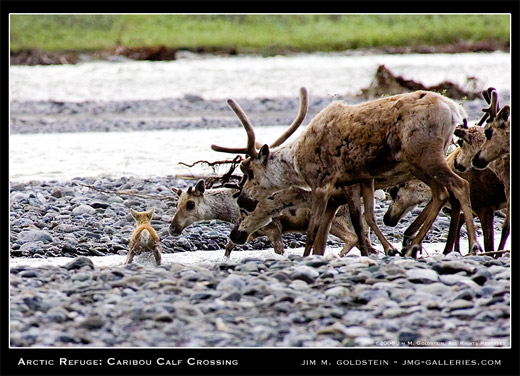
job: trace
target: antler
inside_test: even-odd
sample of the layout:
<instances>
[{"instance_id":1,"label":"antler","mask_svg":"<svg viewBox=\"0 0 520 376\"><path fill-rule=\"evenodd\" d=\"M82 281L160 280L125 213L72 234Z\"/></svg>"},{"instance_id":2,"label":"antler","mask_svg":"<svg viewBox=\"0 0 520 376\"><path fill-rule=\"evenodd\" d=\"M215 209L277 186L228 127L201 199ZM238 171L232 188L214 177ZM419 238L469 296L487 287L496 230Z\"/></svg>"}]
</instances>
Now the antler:
<instances>
[{"instance_id":1,"label":"antler","mask_svg":"<svg viewBox=\"0 0 520 376\"><path fill-rule=\"evenodd\" d=\"M245 129L248 137L247 148L233 148L223 147L216 145L211 145L211 148L216 151L237 154L246 154L252 157L256 157L258 155L256 150L255 135L254 130L247 116L240 106L232 99L228 99L227 103L229 106L237 116Z\"/></svg>"},{"instance_id":2,"label":"antler","mask_svg":"<svg viewBox=\"0 0 520 376\"><path fill-rule=\"evenodd\" d=\"M254 130L247 116L240 106L232 99L228 99L227 102L230 107L237 116L245 129L248 137L247 148L232 148L215 145L211 145L211 147L214 151L238 154L246 154L255 159L258 155L257 148L262 146L255 141L255 135ZM308 108L308 96L306 88L302 87L300 90L300 105L298 114L296 118L290 126L270 147L276 147L280 145L291 136L302 123L306 115Z\"/></svg>"},{"instance_id":3,"label":"antler","mask_svg":"<svg viewBox=\"0 0 520 376\"><path fill-rule=\"evenodd\" d=\"M491 87L482 92L483 97L490 106L481 110L484 112L480 120L476 123L480 126L487 120L489 122L493 120L496 116L498 112L499 108L498 98L498 94L495 88ZM488 119L489 116L489 120L486 119Z\"/></svg>"},{"instance_id":4,"label":"antler","mask_svg":"<svg viewBox=\"0 0 520 376\"><path fill-rule=\"evenodd\" d=\"M280 145L288 139L296 130L300 126L304 119L307 113L308 109L308 96L307 89L303 86L300 90L300 103L298 115L289 128L274 142L270 145L271 149Z\"/></svg>"}]
</instances>

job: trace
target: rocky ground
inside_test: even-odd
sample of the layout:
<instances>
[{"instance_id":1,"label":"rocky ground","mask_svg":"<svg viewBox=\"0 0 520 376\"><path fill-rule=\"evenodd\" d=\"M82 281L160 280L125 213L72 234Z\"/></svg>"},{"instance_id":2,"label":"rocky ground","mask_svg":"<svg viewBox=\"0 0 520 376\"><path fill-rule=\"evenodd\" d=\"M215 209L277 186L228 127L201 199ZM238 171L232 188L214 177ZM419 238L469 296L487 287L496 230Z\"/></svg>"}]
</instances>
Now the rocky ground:
<instances>
[{"instance_id":1,"label":"rocky ground","mask_svg":"<svg viewBox=\"0 0 520 376\"><path fill-rule=\"evenodd\" d=\"M101 179L78 178L68 182L32 182L11 184L11 257L48 258L58 256L74 257L74 261L64 266L34 267L29 263L11 268L11 345L18 346L338 346L460 345L460 340L481 347L481 341L491 341L494 346L507 346L509 342L510 276L510 257L495 259L488 256L462 257L456 254L415 259L376 256L369 258L354 256L343 258L318 257L304 258L294 254L284 258L245 258L239 261L220 261L213 264L187 265L168 263L158 267L151 262L138 262L129 266L95 267L89 256L126 255L134 223L128 209L144 210L152 206L156 208L152 224L158 231L165 254L198 250L223 250L231 225L216 220L197 223L187 228L181 237L175 238L167 234L169 222L175 211L175 201L168 199L171 186L184 187L189 183L169 177L143 180L133 178ZM427 242L445 240L449 218L442 214L428 235ZM402 233L417 212L416 208L414 214L394 228L381 227L391 242L400 243ZM304 246L304 235L287 233L284 237L287 249ZM260 238L235 250L237 252L271 247L266 238ZM389 202L377 201L376 216L381 219ZM140 196L129 196L101 193L105 191L134 192ZM328 246L340 246L339 240L331 236Z\"/></svg>"},{"instance_id":2,"label":"rocky ground","mask_svg":"<svg viewBox=\"0 0 520 376\"><path fill-rule=\"evenodd\" d=\"M169 176L144 179L129 177L76 178L69 181L10 182L10 258L28 257L27 265L18 264L10 270L11 346L322 346L508 346L510 327L510 258L506 256L496 259L486 256L432 256L417 260L399 257L302 257L294 254L281 258L252 258L187 265L168 263L158 267L150 263L135 263L129 266L95 267L89 257L126 254L134 223L129 211L156 207L152 224L161 238L164 254L217 249L223 253L231 225L215 220L193 224L177 239L168 234L169 223L176 209L171 187L186 188L191 182ZM148 101L101 103L11 102L11 133L149 129L212 126L238 126L225 103L207 101L193 95L176 101ZM290 124L298 105L297 100L266 100L240 102L256 124L261 125L262 113L272 113L262 124ZM389 201L376 201L375 211L382 230L391 242L399 244L404 230L421 209L416 209L395 228L383 227L381 220ZM446 237L450 218L441 213L424 242L443 242ZM74 261L64 266L31 266L31 259L71 256ZM233 252L270 248L269 240L260 237ZM288 249L304 246L304 235L285 234L285 244ZM477 100L463 103L470 116L478 119L482 102ZM324 107L330 98L311 101L311 114ZM213 114L194 121L181 120L185 113ZM178 119L162 119L158 114L179 113ZM328 246L341 246L339 240L331 236ZM500 232L502 217L496 221L496 231Z\"/></svg>"},{"instance_id":3,"label":"rocky ground","mask_svg":"<svg viewBox=\"0 0 520 376\"><path fill-rule=\"evenodd\" d=\"M36 101L13 101L10 105L10 134L25 133L46 133L59 132L120 131L143 130L212 128L225 127L239 127L236 117L230 110L224 100L208 100L196 95L189 94L179 99L121 101L107 102L88 101L84 102ZM239 99L240 104L256 126L279 124L290 124L298 110L299 98L259 98L254 100L248 99ZM334 100L344 100L352 104L366 101L360 97L345 97L337 96L333 98L309 98L309 110L304 125L318 112ZM469 120L481 118L484 102L481 98L472 100L458 100L466 110ZM510 102L510 92L500 92L500 102L502 106Z\"/></svg>"},{"instance_id":4,"label":"rocky ground","mask_svg":"<svg viewBox=\"0 0 520 376\"><path fill-rule=\"evenodd\" d=\"M510 257L495 259L488 256L473 256L462 258L454 254L418 260L395 257L372 258L352 256L329 259L318 256L303 258L297 255L282 259L245 258L240 262L222 262L190 266L174 263L159 267L133 264L126 267L96 268L87 257L79 257L63 267L17 267L11 269L11 345L16 346L108 346L220 347L379 346L452 346L456 347L509 346L510 330Z\"/></svg>"}]
</instances>

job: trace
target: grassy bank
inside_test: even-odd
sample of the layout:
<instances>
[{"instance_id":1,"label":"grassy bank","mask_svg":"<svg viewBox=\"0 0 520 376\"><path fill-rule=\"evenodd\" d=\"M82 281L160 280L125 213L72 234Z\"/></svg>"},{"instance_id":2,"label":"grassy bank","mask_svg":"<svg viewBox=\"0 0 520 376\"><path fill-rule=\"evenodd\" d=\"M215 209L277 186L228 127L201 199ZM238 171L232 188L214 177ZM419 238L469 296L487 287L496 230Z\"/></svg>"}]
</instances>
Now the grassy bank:
<instances>
[{"instance_id":1,"label":"grassy bank","mask_svg":"<svg viewBox=\"0 0 520 376\"><path fill-rule=\"evenodd\" d=\"M239 53L250 52L269 54L287 51L339 51L350 49L372 47L395 47L428 45L432 46L466 42L492 41L506 47L509 42L509 15L503 15L12 15L10 22L11 51L30 49L61 52L66 51L91 51L111 49L117 46L141 47L162 45L174 48L221 50L232 49Z\"/></svg>"}]
</instances>

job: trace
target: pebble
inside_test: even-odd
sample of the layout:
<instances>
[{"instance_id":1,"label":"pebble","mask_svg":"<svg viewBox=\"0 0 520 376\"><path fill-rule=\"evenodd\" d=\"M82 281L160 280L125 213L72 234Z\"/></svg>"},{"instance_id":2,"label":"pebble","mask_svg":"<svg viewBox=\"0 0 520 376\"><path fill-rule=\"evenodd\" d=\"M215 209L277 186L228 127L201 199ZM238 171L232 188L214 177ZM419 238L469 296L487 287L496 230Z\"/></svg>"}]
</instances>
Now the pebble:
<instances>
[{"instance_id":1,"label":"pebble","mask_svg":"<svg viewBox=\"0 0 520 376\"><path fill-rule=\"evenodd\" d=\"M496 278L509 271L510 257L499 258L482 285L475 283L463 270L456 274L439 275L423 261L410 259L404 264L402 258L372 258L370 263L357 256L348 257L355 268L343 259L320 257L309 266L309 260L301 257L286 258L281 260L249 258L239 261L225 260L214 265L185 265L177 263L155 267L153 263L96 269L88 257L81 256L61 267L38 267L22 266L11 269L11 346L43 346L53 342L53 346L85 346L78 338L89 338L88 343L103 346L123 346L137 343L143 346L256 346L278 347L369 346L384 342L401 346L414 346L424 339L443 341L470 341L493 340L501 347L509 347L510 313L510 285ZM395 270L404 275L396 279L376 278L383 270ZM358 273L367 273L367 279L378 282L369 285L357 282ZM478 273L488 269L477 261L473 265ZM320 278L332 270L336 271L327 278ZM440 262L449 261L442 254Z\"/></svg>"}]
</instances>

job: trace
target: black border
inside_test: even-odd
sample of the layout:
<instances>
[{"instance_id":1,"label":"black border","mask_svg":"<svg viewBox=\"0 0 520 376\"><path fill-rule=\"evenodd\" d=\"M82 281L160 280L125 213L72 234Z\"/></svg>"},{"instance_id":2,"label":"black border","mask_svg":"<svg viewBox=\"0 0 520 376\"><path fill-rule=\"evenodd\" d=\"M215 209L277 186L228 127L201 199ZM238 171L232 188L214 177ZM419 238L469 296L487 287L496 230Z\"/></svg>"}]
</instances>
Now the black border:
<instances>
[{"instance_id":1,"label":"black border","mask_svg":"<svg viewBox=\"0 0 520 376\"><path fill-rule=\"evenodd\" d=\"M9 253L4 249L1 258L2 311L0 316L1 346L0 375L11 375L52 374L57 375L101 375L105 374L144 375L184 375L274 375L279 374L310 375L314 374L325 375L348 374L383 375L450 375L520 375L518 323L518 253L513 249L512 262L512 345L511 349L452 348L443 349L395 348L391 349L355 348L334 349L312 348L298 349L228 348L205 349L199 348L176 348L116 349L110 348L8 349L9 316L7 300L9 295L9 278L7 268ZM269 2L187 2L91 1L87 2L61 1L1 1L2 55L2 72L8 80L8 13L121 13L241 13L285 13L289 10L302 13L512 13L512 25L512 108L518 108L518 68L519 11L520 3L516 1L439 1L435 2L405 1L398 2L394 1L337 2L327 1ZM54 366L22 367L16 365L21 357L35 359L53 359L57 365L60 358L83 360L102 359L104 366ZM171 360L182 360L182 364L173 366L106 366L109 358L122 359L149 359L153 363L159 358ZM480 367L464 364L447 367L443 365L426 365L423 361L435 361L441 364L463 360L478 361L482 359L500 359L503 365L495 367ZM188 358L239 360L238 366L187 366ZM334 361L343 359L358 362L374 360L388 360L389 364L384 366L355 365L349 366L337 366ZM3 95L2 107L5 124L9 124L8 113L9 85L2 85ZM512 225L518 226L518 201L514 200ZM517 155L513 150L513 180L515 185L518 170ZM317 359L317 366L301 366L303 359ZM402 361L411 359L418 360L418 365L402 367ZM513 144L518 145L518 132L513 131ZM513 226L512 245L516 245L515 230ZM4 125L3 130L8 143L8 128ZM321 365L320 360L328 360L330 365Z\"/></svg>"}]
</instances>

